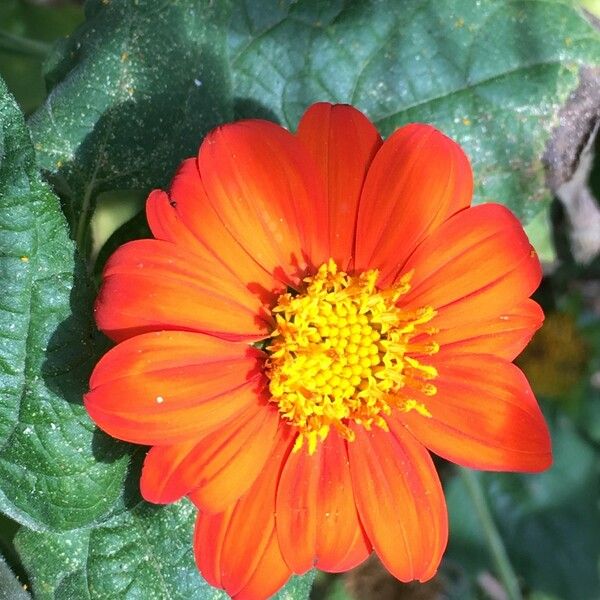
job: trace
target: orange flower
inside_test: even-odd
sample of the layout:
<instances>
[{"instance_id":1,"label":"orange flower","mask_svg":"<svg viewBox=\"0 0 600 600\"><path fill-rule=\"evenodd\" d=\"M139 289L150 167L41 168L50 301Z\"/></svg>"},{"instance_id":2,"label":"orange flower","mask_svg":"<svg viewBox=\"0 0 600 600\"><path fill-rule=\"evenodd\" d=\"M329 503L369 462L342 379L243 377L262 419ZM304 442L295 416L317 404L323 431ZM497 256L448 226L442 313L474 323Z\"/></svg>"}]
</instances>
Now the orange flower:
<instances>
[{"instance_id":1,"label":"orange flower","mask_svg":"<svg viewBox=\"0 0 600 600\"><path fill-rule=\"evenodd\" d=\"M428 125L412 124L398 129L383 143L372 123L351 106L314 104L302 118L296 135L266 121L244 121L220 127L207 136L197 156L182 163L169 192L153 191L147 201L147 217L155 239L135 241L122 246L109 260L95 311L98 327L118 343L96 366L84 404L95 422L113 437L149 446L140 486L147 500L166 504L187 495L200 508L195 537L195 557L205 579L237 598L264 598L275 592L291 575L313 568L339 573L360 564L373 549L393 575L404 581L429 579L435 574L447 542L447 514L442 490L429 450L460 465L490 470L541 471L551 464L550 438L541 413L523 373L511 363L544 320L539 306L528 298L540 283L540 264L517 219L505 207L491 203L471 208L472 176L468 160L457 144Z\"/></svg>"}]
</instances>

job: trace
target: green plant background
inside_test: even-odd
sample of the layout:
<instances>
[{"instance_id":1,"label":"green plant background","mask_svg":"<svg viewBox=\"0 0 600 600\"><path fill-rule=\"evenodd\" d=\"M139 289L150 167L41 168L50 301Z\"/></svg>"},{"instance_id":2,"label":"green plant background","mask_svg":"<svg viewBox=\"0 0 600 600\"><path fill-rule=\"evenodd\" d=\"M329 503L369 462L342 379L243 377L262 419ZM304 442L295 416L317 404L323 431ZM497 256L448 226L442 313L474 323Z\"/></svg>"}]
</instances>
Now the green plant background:
<instances>
[{"instance_id":1,"label":"green plant background","mask_svg":"<svg viewBox=\"0 0 600 600\"><path fill-rule=\"evenodd\" d=\"M304 109L315 100L351 102L367 113L385 135L407 121L431 122L459 141L471 157L476 179L475 202L502 201L521 218L548 272L537 295L547 314L546 324L519 362L529 376L551 426L555 456L554 468L540 476L478 473L467 479L450 465L439 463L450 510L451 541L438 578L426 587L395 584L374 561L342 577L313 573L292 579L278 598L449 598L459 600L503 598L503 580L468 485L478 486L517 580L518 595L531 600L600 600L600 259L583 266L573 260L565 214L547 186L542 156L560 121L558 113L578 84L581 66L600 66L600 34L589 12L600 14L598 3L561 0L238 0L89 0L85 3L1 0L0 11L0 265L0 598L154 599L226 597L208 586L196 571L191 553L192 509L188 502L162 508L143 503L136 488L143 451L108 438L94 428L80 402L91 368L109 344L95 329L90 311L102 265L119 243L148 235L142 209L148 190L166 185L179 161L195 152L204 134L217 124L245 117L267 117L293 130ZM591 188L600 192L600 166L592 170Z\"/></svg>"}]
</instances>

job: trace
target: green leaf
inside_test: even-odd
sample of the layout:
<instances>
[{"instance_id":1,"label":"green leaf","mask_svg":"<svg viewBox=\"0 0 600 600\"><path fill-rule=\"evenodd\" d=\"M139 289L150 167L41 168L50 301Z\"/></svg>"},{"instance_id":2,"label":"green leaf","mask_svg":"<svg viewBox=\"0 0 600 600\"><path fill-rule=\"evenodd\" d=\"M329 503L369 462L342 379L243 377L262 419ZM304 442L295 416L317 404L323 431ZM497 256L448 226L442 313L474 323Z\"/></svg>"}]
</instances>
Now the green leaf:
<instances>
[{"instance_id":1,"label":"green leaf","mask_svg":"<svg viewBox=\"0 0 600 600\"><path fill-rule=\"evenodd\" d=\"M576 84L581 63L600 63L600 35L570 2L555 0L490 0L475 3L471 0L403 2L388 0L356 2L275 2L271 0L245 0L233 15L229 40L237 115L272 115L294 129L303 110L315 100L350 102L367 113L386 136L403 123L418 121L431 122L462 144L474 165L477 202L490 201L505 203L526 222L548 206L550 196L544 182L544 170L541 158L552 128L558 124L558 111Z\"/></svg>"},{"instance_id":2,"label":"green leaf","mask_svg":"<svg viewBox=\"0 0 600 600\"><path fill-rule=\"evenodd\" d=\"M129 598L142 598L146 600L187 600L191 598L206 600L224 600L229 597L223 592L208 585L199 574L194 562L191 542L196 511L191 503L185 500L173 505L161 507L142 502L130 511L94 528L59 534L41 534L26 530L19 531L15 543L26 567L32 575L32 583L36 600L71 598L82 600L101 600ZM295 577L274 597L280 600L307 600L314 576L312 572L303 577Z\"/></svg>"},{"instance_id":3,"label":"green leaf","mask_svg":"<svg viewBox=\"0 0 600 600\"><path fill-rule=\"evenodd\" d=\"M107 189L165 186L181 158L194 154L202 135L217 123L231 119L231 78L236 117L261 116L277 120L294 129L303 110L315 100L350 102L365 111L386 135L407 121L431 121L462 144L473 161L476 179L476 201L496 201L506 204L526 222L547 209L550 196L544 183L543 152L552 128L558 124L558 111L577 83L580 64L597 64L600 59L600 36L572 3L562 0L491 0L478 4L468 0L401 3L394 0L372 0L359 3L304 1L247 0L233 4L228 29L229 61L225 41L228 2L177 0L166 5L158 0L88 0L86 24L55 52L48 71L53 94L30 122L43 167L53 175L68 204L68 217L81 247L95 195ZM536 245L551 259L548 223L541 217L533 229Z\"/></svg>"},{"instance_id":4,"label":"green leaf","mask_svg":"<svg viewBox=\"0 0 600 600\"><path fill-rule=\"evenodd\" d=\"M0 80L0 284L2 291L0 306L0 508L16 520L32 528L50 527L60 529L78 527L103 517L121 497L128 457L124 453L126 446L108 438L93 428L81 404L90 370L98 355L91 309L92 291L86 284L57 199L41 179L36 166L32 145L20 111Z\"/></svg>"},{"instance_id":5,"label":"green leaf","mask_svg":"<svg viewBox=\"0 0 600 600\"><path fill-rule=\"evenodd\" d=\"M336 574L332 574L318 571L315 578L312 590L312 597L316 600L353 600L353 596L349 592L344 578Z\"/></svg>"},{"instance_id":6,"label":"green leaf","mask_svg":"<svg viewBox=\"0 0 600 600\"><path fill-rule=\"evenodd\" d=\"M116 0L109 2L90 0L86 3L86 21L66 43L58 47L48 66L48 79L53 88L46 102L31 119L32 134L41 164L53 177L65 200L67 217L74 231L78 246L82 247L96 194L103 191L126 188L146 189L166 185L183 157L194 154L203 135L217 124L231 119L232 114L223 22L225 17L224 3L208 0Z\"/></svg>"},{"instance_id":7,"label":"green leaf","mask_svg":"<svg viewBox=\"0 0 600 600\"><path fill-rule=\"evenodd\" d=\"M0 600L30 600L30 595L24 590L22 585L15 576L3 558L0 555Z\"/></svg>"},{"instance_id":8,"label":"green leaf","mask_svg":"<svg viewBox=\"0 0 600 600\"><path fill-rule=\"evenodd\" d=\"M524 582L526 589L564 598L596 598L600 583L597 565L600 554L600 509L597 503L600 487L597 474L597 460L594 448L583 440L563 416L550 421L552 425L554 466L546 472L534 475L479 473L498 526L515 569ZM454 478L446 490L446 494L452 527L447 557L460 565L469 565L472 577L484 570L492 570L483 538L469 498L460 478Z\"/></svg>"},{"instance_id":9,"label":"green leaf","mask_svg":"<svg viewBox=\"0 0 600 600\"><path fill-rule=\"evenodd\" d=\"M26 530L19 532L15 541L18 550L26 567L32 576L32 584L36 599L55 598L102 599L131 597L151 600L200 598L205 599L226 599L225 594L210 587L200 576L194 563L191 543L195 511L191 503L185 501L174 505L160 507L141 502L135 508L97 527L60 534L41 534Z\"/></svg>"}]
</instances>

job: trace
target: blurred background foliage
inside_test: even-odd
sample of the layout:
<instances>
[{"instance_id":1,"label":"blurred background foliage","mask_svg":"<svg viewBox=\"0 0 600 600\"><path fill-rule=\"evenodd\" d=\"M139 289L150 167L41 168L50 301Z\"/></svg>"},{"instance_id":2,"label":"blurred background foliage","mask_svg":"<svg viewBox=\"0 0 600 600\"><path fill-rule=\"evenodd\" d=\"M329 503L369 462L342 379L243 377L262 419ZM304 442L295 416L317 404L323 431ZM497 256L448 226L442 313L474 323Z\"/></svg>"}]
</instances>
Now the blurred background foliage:
<instances>
[{"instance_id":1,"label":"blurred background foliage","mask_svg":"<svg viewBox=\"0 0 600 600\"><path fill-rule=\"evenodd\" d=\"M0 37L0 73L26 115L31 114L42 102L46 95L46 90L42 73L44 61L49 52L51 43L68 35L83 21L83 10L81 6L72 2L46 3L36 3L19 0L1 0L0 5L0 29L2 33ZM27 46L22 43L23 38L31 43ZM13 39L18 37L18 43Z\"/></svg>"},{"instance_id":2,"label":"blurred background foliage","mask_svg":"<svg viewBox=\"0 0 600 600\"><path fill-rule=\"evenodd\" d=\"M553 433L555 464L549 472L534 476L509 474L474 473L486 497L490 515L502 539L503 547L518 577L522 593L528 600L600 600L600 257L596 256L584 264L576 261L571 249L572 232L561 204L556 200L551 209L552 224L553 260L546 262L544 281L536 296L546 312L546 323L518 362L527 374L547 416ZM450 510L450 546L438 577L426 585L402 585L389 576L374 558L345 576L317 575L311 597L327 600L345 600L366 598L430 600L448 598L459 600L505 600L509 597L501 584L478 509L468 491L469 479L457 474L455 467L439 462ZM41 105L46 95L43 72L51 44L72 32L84 19L82 6L74 1L0 0L0 74L27 116ZM122 190L100 193L92 220L89 254L96 279L109 254L124 240L149 235L143 214L144 194L138 190ZM0 552L26 589L29 581L12 543L19 526L5 516L0 516ZM597 203L600 196L600 142L596 141L596 155L589 182ZM4 575L5 564L0 561L0 598L18 598L13 585ZM600 18L600 0L582 0L580 5Z\"/></svg>"}]
</instances>

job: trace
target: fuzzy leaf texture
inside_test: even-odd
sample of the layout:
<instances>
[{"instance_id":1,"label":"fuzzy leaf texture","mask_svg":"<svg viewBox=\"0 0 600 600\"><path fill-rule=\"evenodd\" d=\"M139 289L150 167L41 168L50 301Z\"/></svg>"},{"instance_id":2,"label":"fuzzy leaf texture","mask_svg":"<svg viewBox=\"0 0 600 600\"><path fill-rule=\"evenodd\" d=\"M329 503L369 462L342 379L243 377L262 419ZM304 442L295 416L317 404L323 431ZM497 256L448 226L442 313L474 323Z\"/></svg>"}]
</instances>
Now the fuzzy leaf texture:
<instances>
[{"instance_id":1,"label":"fuzzy leaf texture","mask_svg":"<svg viewBox=\"0 0 600 600\"><path fill-rule=\"evenodd\" d=\"M21 114L4 86L0 81L0 278L2 289L0 300L0 507L8 515L34 529L68 529L94 522L114 507L121 494L128 458L124 453L125 446L94 430L81 403L89 371L97 357L96 335L91 313L92 291L87 284L81 264L75 259L74 250L58 200L38 172L30 139Z\"/></svg>"},{"instance_id":2,"label":"fuzzy leaf texture","mask_svg":"<svg viewBox=\"0 0 600 600\"><path fill-rule=\"evenodd\" d=\"M429 122L462 144L474 166L478 202L504 202L526 222L545 207L550 195L545 187L541 157L551 129L558 124L558 109L577 84L578 65L600 63L600 36L571 3L558 0L407 1L375 0L363 2L294 2L280 3L248 0L233 14L229 34L236 111L243 115L262 109L293 129L306 106L319 100L350 103L367 113L384 136L407 122Z\"/></svg>"},{"instance_id":3,"label":"fuzzy leaf texture","mask_svg":"<svg viewBox=\"0 0 600 600\"><path fill-rule=\"evenodd\" d=\"M175 0L166 7L160 0L89 0L86 5L88 21L54 56L48 75L54 91L30 122L42 164L62 186L72 206L71 220L79 220L82 203L87 214L95 193L110 188L163 186L182 157L193 154L203 133L216 124L234 117L267 117L294 129L303 110L315 100L349 102L365 112L386 135L404 123L415 121L431 122L463 145L474 165L477 202L504 202L527 224L540 252L549 247L547 217L550 195L545 185L541 157L564 101L576 86L581 64L600 64L600 36L571 2L560 0L405 1L371 0L363 2L303 0L298 1L246 0L236 3Z\"/></svg>"},{"instance_id":4,"label":"fuzzy leaf texture","mask_svg":"<svg viewBox=\"0 0 600 600\"><path fill-rule=\"evenodd\" d=\"M495 0L415 1L373 0L362 2L275 2L246 0L232 18L229 35L236 113L245 116L259 113L280 119L285 126L294 127L306 106L318 100L350 103L366 112L385 136L407 122L430 122L460 143L470 157L475 175L475 202L501 202L520 216L543 259L552 257L548 216L551 195L546 186L542 155L553 128L559 124L559 110L577 84L581 64L600 64L600 36L573 3L560 0Z\"/></svg>"},{"instance_id":5,"label":"fuzzy leaf texture","mask_svg":"<svg viewBox=\"0 0 600 600\"><path fill-rule=\"evenodd\" d=\"M0 555L0 600L31 600L31 596L27 593L4 560Z\"/></svg>"},{"instance_id":6,"label":"fuzzy leaf texture","mask_svg":"<svg viewBox=\"0 0 600 600\"><path fill-rule=\"evenodd\" d=\"M39 533L28 530L20 530L15 543L31 577L36 599L76 598L80 600L138 598L149 600L185 600L191 598L206 600L224 600L228 597L222 592L209 586L198 574L190 548L195 510L190 503L160 507L142 502L127 512L97 527L57 534Z\"/></svg>"},{"instance_id":7,"label":"fuzzy leaf texture","mask_svg":"<svg viewBox=\"0 0 600 600\"><path fill-rule=\"evenodd\" d=\"M225 3L206 0L118 0L114 1L90 0L85 4L86 20L73 36L57 47L47 66L47 79L52 91L44 104L31 118L30 125L41 166L53 175L53 181L64 198L67 218L79 243L84 239L96 195L103 191L126 188L145 189L167 185L181 159L195 152L202 136L219 123L231 120L230 90L225 48Z\"/></svg>"}]
</instances>

